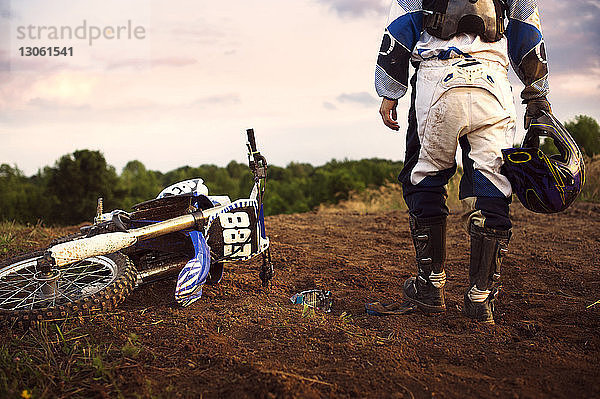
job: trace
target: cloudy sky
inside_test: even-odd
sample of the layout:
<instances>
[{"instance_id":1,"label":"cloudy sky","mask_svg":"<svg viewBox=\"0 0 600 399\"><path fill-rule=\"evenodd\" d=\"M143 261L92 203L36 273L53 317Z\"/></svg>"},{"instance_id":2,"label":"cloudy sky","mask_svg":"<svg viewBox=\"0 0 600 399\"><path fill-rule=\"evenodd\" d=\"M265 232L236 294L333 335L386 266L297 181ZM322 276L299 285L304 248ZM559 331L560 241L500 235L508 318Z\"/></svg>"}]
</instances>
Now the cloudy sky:
<instances>
[{"instance_id":1,"label":"cloudy sky","mask_svg":"<svg viewBox=\"0 0 600 399\"><path fill-rule=\"evenodd\" d=\"M398 160L403 158L408 96L399 105L400 134L383 127L378 114L378 100L373 88L373 72L381 35L385 26L390 0L230 0L226 2L195 0L0 0L0 163L16 165L28 175L55 162L60 156L78 149L99 149L119 172L128 160L138 159L151 169L166 171L182 166L245 160L244 130L253 126L263 152L271 163L283 166L293 161L321 164L333 159L377 157ZM555 114L564 121L582 113L600 119L600 0L538 0L549 55L551 96ZM24 57L18 48L30 46L73 47L73 56ZM523 87L513 75L516 97Z\"/></svg>"}]
</instances>

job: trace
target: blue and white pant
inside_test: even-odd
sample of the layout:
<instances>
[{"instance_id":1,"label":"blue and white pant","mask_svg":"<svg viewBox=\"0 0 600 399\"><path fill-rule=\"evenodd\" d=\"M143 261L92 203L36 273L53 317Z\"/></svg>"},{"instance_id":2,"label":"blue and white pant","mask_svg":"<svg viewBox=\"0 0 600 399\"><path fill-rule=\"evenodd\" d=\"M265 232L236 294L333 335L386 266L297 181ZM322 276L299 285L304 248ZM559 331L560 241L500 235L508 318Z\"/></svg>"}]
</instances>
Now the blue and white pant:
<instances>
[{"instance_id":1,"label":"blue and white pant","mask_svg":"<svg viewBox=\"0 0 600 399\"><path fill-rule=\"evenodd\" d=\"M428 60L420 63L411 81L413 87L406 146L405 165L399 177L409 211L416 217L433 217L448 214L445 185L456 170L456 153L459 144L462 151L462 164L464 173L461 179L459 198L466 201L471 208L470 219L480 226L503 230L511 229L508 210L512 192L510 182L499 172L503 162L501 149L513 146L508 141L514 137L516 113L511 89L507 75L507 70L498 63L472 59L455 58L446 60Z\"/></svg>"}]
</instances>

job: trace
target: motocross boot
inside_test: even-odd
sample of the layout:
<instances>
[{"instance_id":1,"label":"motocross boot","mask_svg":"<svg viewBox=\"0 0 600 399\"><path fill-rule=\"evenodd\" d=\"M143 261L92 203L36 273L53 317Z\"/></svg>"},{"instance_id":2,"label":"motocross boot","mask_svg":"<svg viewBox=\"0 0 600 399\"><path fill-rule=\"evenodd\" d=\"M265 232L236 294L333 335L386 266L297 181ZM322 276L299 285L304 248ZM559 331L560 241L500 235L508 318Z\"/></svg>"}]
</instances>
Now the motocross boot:
<instances>
[{"instance_id":1,"label":"motocross boot","mask_svg":"<svg viewBox=\"0 0 600 399\"><path fill-rule=\"evenodd\" d=\"M509 241L511 236L511 230L497 230L476 225L472 220L469 226L469 232L471 239L471 247L469 273L470 287L464 296L464 303L463 314L475 321L494 324L494 307L500 287L498 283L500 278L500 271L503 256L507 253Z\"/></svg>"},{"instance_id":2,"label":"motocross boot","mask_svg":"<svg viewBox=\"0 0 600 399\"><path fill-rule=\"evenodd\" d=\"M437 313L445 311L444 289L446 278L444 267L446 252L446 216L430 218L417 218L410 214L410 228L416 255L416 261L418 268L418 273L416 277L412 277L406 280L403 287L404 295L410 303L425 313Z\"/></svg>"}]
</instances>

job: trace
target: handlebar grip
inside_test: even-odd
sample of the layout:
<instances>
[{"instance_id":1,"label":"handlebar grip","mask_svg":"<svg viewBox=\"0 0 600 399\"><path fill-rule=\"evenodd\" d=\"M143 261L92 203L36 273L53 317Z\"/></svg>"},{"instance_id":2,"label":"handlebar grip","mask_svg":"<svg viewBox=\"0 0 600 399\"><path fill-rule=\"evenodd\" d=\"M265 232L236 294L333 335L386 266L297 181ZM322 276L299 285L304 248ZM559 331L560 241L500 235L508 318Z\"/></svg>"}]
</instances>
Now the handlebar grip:
<instances>
[{"instance_id":1,"label":"handlebar grip","mask_svg":"<svg viewBox=\"0 0 600 399\"><path fill-rule=\"evenodd\" d=\"M251 127L250 129L247 129L248 142L249 142L251 150L254 152L258 151L257 150L255 139L254 131Z\"/></svg>"}]
</instances>

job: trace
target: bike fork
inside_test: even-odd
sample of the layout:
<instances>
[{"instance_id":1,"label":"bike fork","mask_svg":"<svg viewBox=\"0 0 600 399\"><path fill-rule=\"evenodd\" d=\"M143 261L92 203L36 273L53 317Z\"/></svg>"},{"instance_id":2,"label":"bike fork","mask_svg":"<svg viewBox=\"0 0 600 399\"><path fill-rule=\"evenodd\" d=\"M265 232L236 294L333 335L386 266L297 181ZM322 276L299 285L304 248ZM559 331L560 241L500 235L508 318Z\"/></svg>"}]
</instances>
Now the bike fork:
<instances>
[{"instance_id":1,"label":"bike fork","mask_svg":"<svg viewBox=\"0 0 600 399\"><path fill-rule=\"evenodd\" d=\"M261 269L259 275L263 287L268 287L269 283L273 277L274 273L273 265L271 258L270 249L268 248L263 252L262 257L262 262Z\"/></svg>"}]
</instances>

